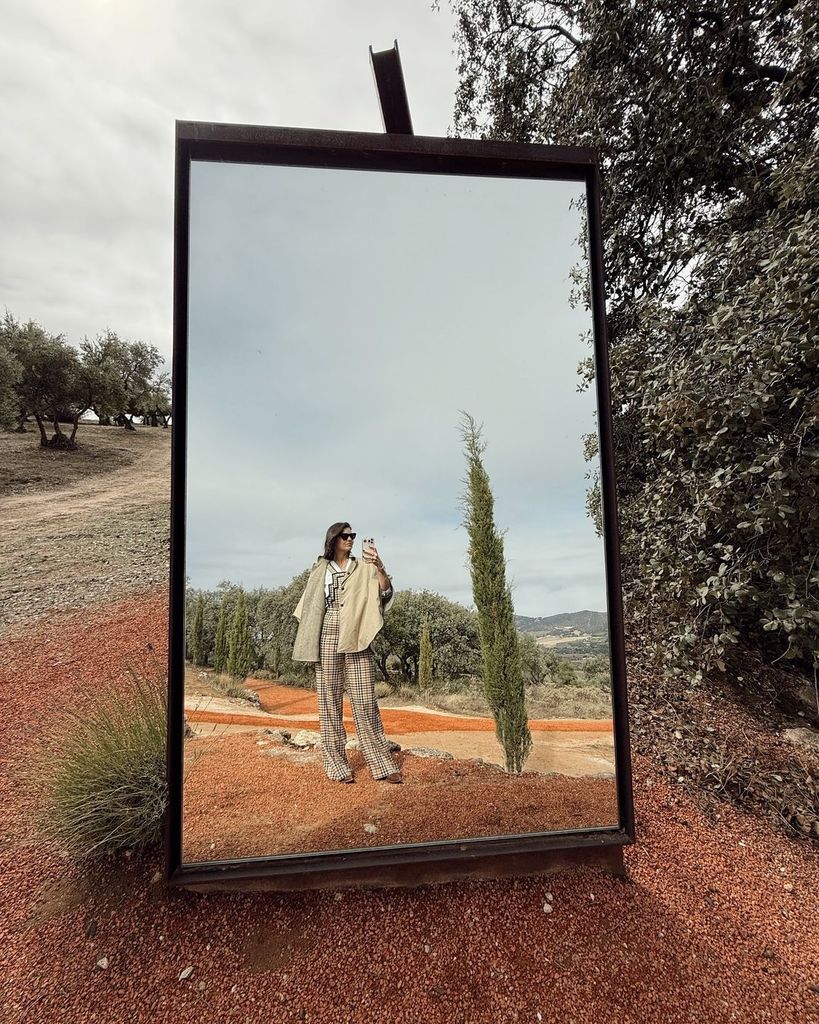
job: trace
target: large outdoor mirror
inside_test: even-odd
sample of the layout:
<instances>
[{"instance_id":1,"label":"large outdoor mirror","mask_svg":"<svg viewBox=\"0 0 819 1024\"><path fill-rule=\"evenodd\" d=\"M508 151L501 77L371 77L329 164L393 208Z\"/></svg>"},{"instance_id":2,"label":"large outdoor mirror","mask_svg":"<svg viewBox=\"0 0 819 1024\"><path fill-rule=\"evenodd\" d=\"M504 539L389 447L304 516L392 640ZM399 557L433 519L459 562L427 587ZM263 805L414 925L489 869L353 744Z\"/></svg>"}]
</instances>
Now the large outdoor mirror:
<instances>
[{"instance_id":1,"label":"large outdoor mirror","mask_svg":"<svg viewBox=\"0 0 819 1024\"><path fill-rule=\"evenodd\" d=\"M630 840L631 809L603 298L594 152L437 139L179 124L178 154L170 754L178 870L252 859L267 870L389 860L492 850Z\"/></svg>"}]
</instances>

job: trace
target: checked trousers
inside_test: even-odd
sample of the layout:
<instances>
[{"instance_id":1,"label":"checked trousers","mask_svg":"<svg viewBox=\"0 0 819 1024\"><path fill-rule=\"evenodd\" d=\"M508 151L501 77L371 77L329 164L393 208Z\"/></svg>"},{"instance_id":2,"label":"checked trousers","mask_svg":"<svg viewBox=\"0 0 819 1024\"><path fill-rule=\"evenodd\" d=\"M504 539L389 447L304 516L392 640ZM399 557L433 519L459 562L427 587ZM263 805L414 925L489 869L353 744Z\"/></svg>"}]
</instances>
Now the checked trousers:
<instances>
[{"instance_id":1,"label":"checked trousers","mask_svg":"<svg viewBox=\"0 0 819 1024\"><path fill-rule=\"evenodd\" d=\"M343 722L343 696L345 681L347 687L360 750L375 780L399 771L390 755L374 690L375 682L375 670L372 653L369 649L360 652L341 654L337 651L339 631L339 606L330 606L325 613L320 640L320 661L316 666L322 758L325 772L329 778L338 780L349 777L351 773L345 750L347 736Z\"/></svg>"}]
</instances>

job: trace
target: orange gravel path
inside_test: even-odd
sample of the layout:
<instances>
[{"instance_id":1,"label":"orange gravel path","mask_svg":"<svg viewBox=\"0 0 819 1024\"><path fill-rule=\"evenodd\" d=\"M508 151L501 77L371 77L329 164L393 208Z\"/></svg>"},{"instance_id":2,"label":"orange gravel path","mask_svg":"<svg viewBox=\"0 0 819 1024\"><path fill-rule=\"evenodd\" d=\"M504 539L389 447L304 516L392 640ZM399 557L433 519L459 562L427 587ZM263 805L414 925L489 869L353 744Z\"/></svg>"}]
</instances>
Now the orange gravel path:
<instances>
[{"instance_id":1,"label":"orange gravel path","mask_svg":"<svg viewBox=\"0 0 819 1024\"><path fill-rule=\"evenodd\" d=\"M263 719L258 715L200 710L185 711L189 721L230 725L250 725L319 730L318 718L292 720L287 715L316 714L316 695L313 691L250 679L247 681L249 686L258 693L263 708L271 716ZM381 715L386 730L402 734L416 732L445 731L477 731L494 732L495 726L493 719L412 711L399 708L381 707ZM530 729L540 731L583 731L612 733L612 719L536 719L529 722ZM344 697L344 721L354 733L354 724L348 700Z\"/></svg>"}]
</instances>

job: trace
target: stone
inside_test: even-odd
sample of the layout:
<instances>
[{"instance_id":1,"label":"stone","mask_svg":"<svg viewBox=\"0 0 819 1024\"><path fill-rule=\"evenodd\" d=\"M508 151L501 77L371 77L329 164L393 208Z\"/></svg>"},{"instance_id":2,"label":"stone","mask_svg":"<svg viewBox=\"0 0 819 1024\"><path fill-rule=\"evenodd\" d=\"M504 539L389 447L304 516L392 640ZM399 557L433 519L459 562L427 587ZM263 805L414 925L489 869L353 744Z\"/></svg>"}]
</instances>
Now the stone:
<instances>
[{"instance_id":1,"label":"stone","mask_svg":"<svg viewBox=\"0 0 819 1024\"><path fill-rule=\"evenodd\" d=\"M281 742L288 742L291 736L291 732L281 728L265 728L261 731L261 735L272 741Z\"/></svg>"},{"instance_id":2,"label":"stone","mask_svg":"<svg viewBox=\"0 0 819 1024\"><path fill-rule=\"evenodd\" d=\"M782 738L797 745L810 747L819 750L819 732L806 727L784 729L781 733Z\"/></svg>"},{"instance_id":3,"label":"stone","mask_svg":"<svg viewBox=\"0 0 819 1024\"><path fill-rule=\"evenodd\" d=\"M434 748L424 747L416 747L414 748L407 748L406 753L411 754L415 756L429 758L450 759L454 759L450 752Z\"/></svg>"},{"instance_id":4,"label":"stone","mask_svg":"<svg viewBox=\"0 0 819 1024\"><path fill-rule=\"evenodd\" d=\"M320 733L315 731L307 730L299 730L290 738L289 743L294 746L301 747L311 747L320 745Z\"/></svg>"}]
</instances>

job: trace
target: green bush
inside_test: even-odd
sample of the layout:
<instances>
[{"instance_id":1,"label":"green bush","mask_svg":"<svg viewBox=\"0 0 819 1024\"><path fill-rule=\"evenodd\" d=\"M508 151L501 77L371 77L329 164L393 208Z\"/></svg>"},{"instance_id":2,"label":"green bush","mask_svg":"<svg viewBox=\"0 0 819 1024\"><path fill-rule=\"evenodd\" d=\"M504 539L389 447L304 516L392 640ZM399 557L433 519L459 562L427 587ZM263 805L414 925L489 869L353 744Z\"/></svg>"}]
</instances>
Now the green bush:
<instances>
[{"instance_id":1,"label":"green bush","mask_svg":"<svg viewBox=\"0 0 819 1024\"><path fill-rule=\"evenodd\" d=\"M126 669L133 682L133 692L124 694L113 689L95 694L90 706L58 710L43 728L41 755L33 759L22 775L37 795L34 825L44 839L56 842L78 859L89 859L125 849L138 850L162 841L162 820L167 807L166 754L167 681L161 674L145 675Z\"/></svg>"},{"instance_id":2,"label":"green bush","mask_svg":"<svg viewBox=\"0 0 819 1024\"><path fill-rule=\"evenodd\" d=\"M375 694L377 698L384 698L389 696L393 693L393 688L388 682L380 681L375 684Z\"/></svg>"},{"instance_id":3,"label":"green bush","mask_svg":"<svg viewBox=\"0 0 819 1024\"><path fill-rule=\"evenodd\" d=\"M261 706L259 695L256 692L244 687L243 682L227 674L215 674L208 677L208 683L219 692L228 697L242 699Z\"/></svg>"}]
</instances>

